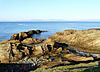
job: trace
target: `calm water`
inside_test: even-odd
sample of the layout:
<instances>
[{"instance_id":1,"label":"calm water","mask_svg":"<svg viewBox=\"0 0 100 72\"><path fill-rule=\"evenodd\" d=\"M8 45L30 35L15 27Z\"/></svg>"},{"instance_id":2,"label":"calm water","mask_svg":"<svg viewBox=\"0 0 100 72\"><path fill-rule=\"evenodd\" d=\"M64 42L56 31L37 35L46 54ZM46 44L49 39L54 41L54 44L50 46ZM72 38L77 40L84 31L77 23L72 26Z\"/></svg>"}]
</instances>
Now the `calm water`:
<instances>
[{"instance_id":1,"label":"calm water","mask_svg":"<svg viewBox=\"0 0 100 72\"><path fill-rule=\"evenodd\" d=\"M0 41L4 40L9 39L12 34L24 31L33 30L33 29L36 30L38 29L43 30L47 30L48 32L43 33L39 35L35 35L32 37L39 38L49 38L47 37L55 33L56 32L62 31L68 29L73 29L82 30L92 28L100 28L100 22L88 23L90 22L85 23L87 22L82 23L84 22L77 22L73 23L63 22L7 22L9 23L5 22L1 22L0 25Z\"/></svg>"}]
</instances>

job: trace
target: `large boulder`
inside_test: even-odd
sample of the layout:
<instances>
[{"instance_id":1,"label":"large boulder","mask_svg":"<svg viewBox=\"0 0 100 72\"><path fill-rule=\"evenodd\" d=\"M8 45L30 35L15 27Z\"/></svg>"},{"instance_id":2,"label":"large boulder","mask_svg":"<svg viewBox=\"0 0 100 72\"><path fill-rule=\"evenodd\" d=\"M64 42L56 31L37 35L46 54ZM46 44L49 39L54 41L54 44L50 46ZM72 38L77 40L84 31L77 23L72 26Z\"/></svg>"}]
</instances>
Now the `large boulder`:
<instances>
[{"instance_id":1,"label":"large boulder","mask_svg":"<svg viewBox=\"0 0 100 72\"><path fill-rule=\"evenodd\" d=\"M8 43L2 44L0 44L0 62L2 63L6 63L18 61L20 58L21 60L22 55L20 51L18 50L17 50L16 46L12 45L14 46L12 48L11 45L8 41Z\"/></svg>"},{"instance_id":2,"label":"large boulder","mask_svg":"<svg viewBox=\"0 0 100 72\"><path fill-rule=\"evenodd\" d=\"M16 62L25 57L28 56L32 55L32 47L28 46L26 46L16 40L17 41L11 40L13 41L9 41L1 42L0 45L0 62L3 63L11 63Z\"/></svg>"},{"instance_id":3,"label":"large boulder","mask_svg":"<svg viewBox=\"0 0 100 72\"><path fill-rule=\"evenodd\" d=\"M24 39L29 37L27 33L25 32L20 32L20 33L12 35L10 39L11 40L20 40L20 41L24 40Z\"/></svg>"},{"instance_id":4,"label":"large boulder","mask_svg":"<svg viewBox=\"0 0 100 72\"><path fill-rule=\"evenodd\" d=\"M42 47L40 46L33 46L33 54L32 52L33 56L35 56L42 55L43 53Z\"/></svg>"}]
</instances>

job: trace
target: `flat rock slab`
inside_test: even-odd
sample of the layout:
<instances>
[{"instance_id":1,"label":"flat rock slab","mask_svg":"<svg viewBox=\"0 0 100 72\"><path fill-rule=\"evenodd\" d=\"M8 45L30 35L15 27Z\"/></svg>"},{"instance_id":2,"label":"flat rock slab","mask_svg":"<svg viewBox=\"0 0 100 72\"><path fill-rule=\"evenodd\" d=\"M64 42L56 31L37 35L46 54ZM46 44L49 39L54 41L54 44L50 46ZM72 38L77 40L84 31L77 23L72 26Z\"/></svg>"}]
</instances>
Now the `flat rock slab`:
<instances>
[{"instance_id":1,"label":"flat rock slab","mask_svg":"<svg viewBox=\"0 0 100 72\"><path fill-rule=\"evenodd\" d=\"M85 57L79 56L72 54L67 54L63 57L65 58L69 61L74 61L78 62L85 61L83 62L87 61L90 61L95 60L91 57Z\"/></svg>"}]
</instances>

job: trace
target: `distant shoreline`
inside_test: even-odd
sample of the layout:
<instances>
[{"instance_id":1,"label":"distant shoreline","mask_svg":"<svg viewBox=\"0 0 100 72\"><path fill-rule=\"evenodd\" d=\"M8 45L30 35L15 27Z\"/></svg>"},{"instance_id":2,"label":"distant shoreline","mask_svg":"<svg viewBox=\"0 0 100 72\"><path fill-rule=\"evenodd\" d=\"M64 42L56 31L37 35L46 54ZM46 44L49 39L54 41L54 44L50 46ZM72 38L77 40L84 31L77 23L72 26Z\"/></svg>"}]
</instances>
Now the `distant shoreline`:
<instances>
[{"instance_id":1,"label":"distant shoreline","mask_svg":"<svg viewBox=\"0 0 100 72\"><path fill-rule=\"evenodd\" d=\"M100 23L100 21L0 21L0 23Z\"/></svg>"}]
</instances>

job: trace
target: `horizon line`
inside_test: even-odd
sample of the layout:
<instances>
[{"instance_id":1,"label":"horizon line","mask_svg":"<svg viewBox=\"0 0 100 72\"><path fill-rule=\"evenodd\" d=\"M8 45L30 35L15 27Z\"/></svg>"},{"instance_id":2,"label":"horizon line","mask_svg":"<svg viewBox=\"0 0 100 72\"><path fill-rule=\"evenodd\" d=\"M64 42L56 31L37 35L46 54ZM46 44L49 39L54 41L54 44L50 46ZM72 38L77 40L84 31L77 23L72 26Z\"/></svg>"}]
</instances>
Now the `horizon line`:
<instances>
[{"instance_id":1,"label":"horizon line","mask_svg":"<svg viewBox=\"0 0 100 72\"><path fill-rule=\"evenodd\" d=\"M100 22L100 21L86 21L88 20L84 21L43 21L39 20L41 21L0 21L0 23L13 22Z\"/></svg>"}]
</instances>

